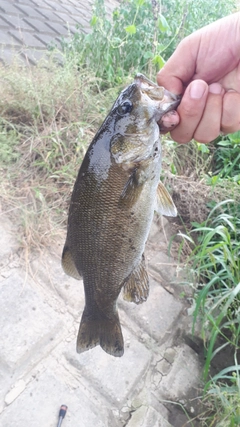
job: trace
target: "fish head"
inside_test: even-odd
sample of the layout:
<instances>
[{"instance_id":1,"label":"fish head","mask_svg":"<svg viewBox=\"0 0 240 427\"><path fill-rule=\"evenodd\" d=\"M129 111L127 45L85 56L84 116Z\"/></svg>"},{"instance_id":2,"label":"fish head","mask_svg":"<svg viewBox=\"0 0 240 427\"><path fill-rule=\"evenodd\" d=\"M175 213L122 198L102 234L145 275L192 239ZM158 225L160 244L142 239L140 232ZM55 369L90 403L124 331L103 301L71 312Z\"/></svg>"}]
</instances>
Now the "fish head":
<instances>
[{"instance_id":1,"label":"fish head","mask_svg":"<svg viewBox=\"0 0 240 427\"><path fill-rule=\"evenodd\" d=\"M114 118L114 135L111 142L111 151L117 163L136 162L147 159L151 154L154 146L159 139L159 127L157 123L166 112L176 109L180 102L180 98L154 83L141 74L137 74L132 84L131 84L121 92L114 105L111 113Z\"/></svg>"},{"instance_id":2,"label":"fish head","mask_svg":"<svg viewBox=\"0 0 240 427\"><path fill-rule=\"evenodd\" d=\"M172 110L176 109L180 102L181 96L173 94L167 90L163 87L159 86L150 80L144 75L139 73L135 77L134 81L138 86L141 92L142 96L142 102L146 101L151 109L152 106L154 109L154 119L159 122L163 115Z\"/></svg>"}]
</instances>

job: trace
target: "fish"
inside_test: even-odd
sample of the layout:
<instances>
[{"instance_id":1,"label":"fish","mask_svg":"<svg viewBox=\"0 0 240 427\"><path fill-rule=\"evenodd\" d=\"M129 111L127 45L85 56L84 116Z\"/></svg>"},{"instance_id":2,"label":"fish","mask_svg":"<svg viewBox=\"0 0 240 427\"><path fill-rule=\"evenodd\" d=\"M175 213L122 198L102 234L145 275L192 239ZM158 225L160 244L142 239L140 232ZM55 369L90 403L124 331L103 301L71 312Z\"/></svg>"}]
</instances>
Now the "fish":
<instances>
[{"instance_id":1,"label":"fish","mask_svg":"<svg viewBox=\"0 0 240 427\"><path fill-rule=\"evenodd\" d=\"M62 253L62 266L65 273L78 280L83 279L85 298L85 304L77 338L77 352L81 353L100 345L105 352L118 358L124 354L124 342L117 307L117 300L121 291L125 300L139 304L147 300L149 293L149 280L144 255L145 246L155 211L166 216L177 216L177 211L171 197L160 180L161 164L161 150L159 122L164 114L177 108L180 101L179 97L160 87L142 74L137 74L132 83L122 90L92 141L81 164L73 189L69 209L66 241Z\"/></svg>"}]
</instances>

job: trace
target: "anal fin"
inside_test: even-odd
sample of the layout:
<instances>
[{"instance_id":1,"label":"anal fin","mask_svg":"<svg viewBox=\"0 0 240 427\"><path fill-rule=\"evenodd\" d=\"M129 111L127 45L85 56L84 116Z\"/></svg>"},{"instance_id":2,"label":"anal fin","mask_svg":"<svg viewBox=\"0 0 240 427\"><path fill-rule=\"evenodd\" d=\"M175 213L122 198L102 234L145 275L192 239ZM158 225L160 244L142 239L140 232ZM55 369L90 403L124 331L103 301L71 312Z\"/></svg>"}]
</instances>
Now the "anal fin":
<instances>
[{"instance_id":1,"label":"anal fin","mask_svg":"<svg viewBox=\"0 0 240 427\"><path fill-rule=\"evenodd\" d=\"M140 262L125 282L123 289L123 296L124 300L135 303L136 304L140 304L146 301L148 297L149 293L149 281L148 274L146 270L144 253Z\"/></svg>"},{"instance_id":2,"label":"anal fin","mask_svg":"<svg viewBox=\"0 0 240 427\"><path fill-rule=\"evenodd\" d=\"M77 269L74 262L70 251L67 244L65 244L62 255L62 259L61 261L62 267L65 273L70 276L78 280L81 280L82 278Z\"/></svg>"},{"instance_id":3,"label":"anal fin","mask_svg":"<svg viewBox=\"0 0 240 427\"><path fill-rule=\"evenodd\" d=\"M161 181L160 181L158 185L157 192L157 198L156 211L160 214L168 216L176 217L177 215L177 210L175 205L170 195L165 187Z\"/></svg>"}]
</instances>

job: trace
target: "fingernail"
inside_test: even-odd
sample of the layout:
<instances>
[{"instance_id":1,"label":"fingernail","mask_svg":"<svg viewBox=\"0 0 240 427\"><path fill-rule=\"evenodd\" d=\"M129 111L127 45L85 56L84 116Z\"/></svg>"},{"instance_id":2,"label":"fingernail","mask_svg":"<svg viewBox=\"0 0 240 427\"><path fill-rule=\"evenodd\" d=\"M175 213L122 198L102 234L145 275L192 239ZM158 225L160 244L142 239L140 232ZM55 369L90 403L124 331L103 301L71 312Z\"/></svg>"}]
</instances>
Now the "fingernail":
<instances>
[{"instance_id":1,"label":"fingernail","mask_svg":"<svg viewBox=\"0 0 240 427\"><path fill-rule=\"evenodd\" d=\"M205 82L198 80L200 81L194 81L190 83L189 93L191 98L194 99L200 99L203 95L206 89L206 84Z\"/></svg>"},{"instance_id":2,"label":"fingernail","mask_svg":"<svg viewBox=\"0 0 240 427\"><path fill-rule=\"evenodd\" d=\"M209 87L209 92L213 94L221 94L222 90L222 88L221 84L217 83L212 83L214 84L210 84Z\"/></svg>"}]
</instances>

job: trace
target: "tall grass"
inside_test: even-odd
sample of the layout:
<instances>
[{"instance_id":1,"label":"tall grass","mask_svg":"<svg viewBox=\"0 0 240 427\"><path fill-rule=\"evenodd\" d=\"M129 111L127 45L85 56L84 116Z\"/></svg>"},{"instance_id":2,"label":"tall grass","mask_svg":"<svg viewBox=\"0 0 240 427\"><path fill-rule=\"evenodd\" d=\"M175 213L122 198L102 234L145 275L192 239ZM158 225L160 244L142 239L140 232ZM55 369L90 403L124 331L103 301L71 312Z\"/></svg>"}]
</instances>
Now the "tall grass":
<instances>
[{"instance_id":1,"label":"tall grass","mask_svg":"<svg viewBox=\"0 0 240 427\"><path fill-rule=\"evenodd\" d=\"M14 67L0 67L0 157L1 194L2 209L14 217L22 231L22 244L26 247L33 247L51 244L53 240L53 235L60 232L62 223L66 218L67 205L77 172L88 145L113 102L119 89L118 87L103 91L99 89L103 82L93 76L88 70L79 68L74 60L70 61L63 60L63 66L58 66L50 57L48 61L43 61L36 67L21 67L16 63Z\"/></svg>"},{"instance_id":2,"label":"tall grass","mask_svg":"<svg viewBox=\"0 0 240 427\"><path fill-rule=\"evenodd\" d=\"M213 425L229 427L239 425L240 415L240 363L239 359L240 351L240 224L240 204L230 199L216 205L211 211L206 221L201 224L194 224L194 228L187 237L193 245L193 250L189 260L191 267L194 272L197 285L195 303L193 330L197 320L201 320L201 334L206 347L204 370L203 375L205 383L206 400L215 406L215 414L212 418ZM231 347L232 362L211 378L211 365L213 361L220 353L224 353L227 347Z\"/></svg>"}]
</instances>

